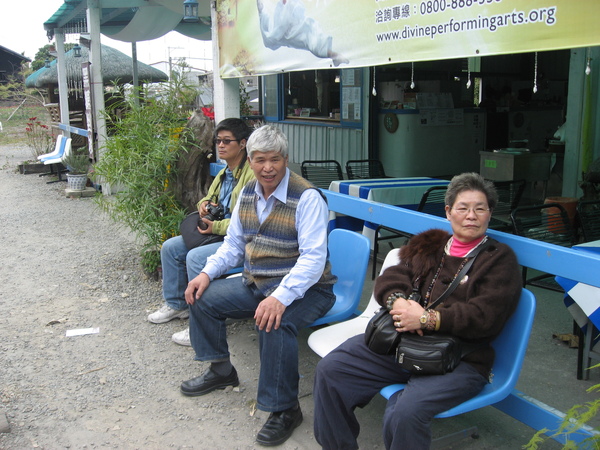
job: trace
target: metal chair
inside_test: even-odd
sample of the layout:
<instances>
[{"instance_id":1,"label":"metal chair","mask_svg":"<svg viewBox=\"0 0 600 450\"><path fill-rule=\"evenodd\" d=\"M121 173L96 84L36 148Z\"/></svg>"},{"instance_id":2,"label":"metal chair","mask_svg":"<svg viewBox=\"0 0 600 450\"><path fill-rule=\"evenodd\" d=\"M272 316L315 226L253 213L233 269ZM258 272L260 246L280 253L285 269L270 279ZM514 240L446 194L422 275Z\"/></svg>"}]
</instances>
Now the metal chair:
<instances>
[{"instance_id":1,"label":"metal chair","mask_svg":"<svg viewBox=\"0 0 600 450\"><path fill-rule=\"evenodd\" d=\"M373 255L373 259L371 279L375 279L376 275L377 265L377 259L379 251L379 242L384 240L388 240L405 238L406 241L412 237L412 234L401 231L387 226L379 225L376 229L374 234ZM381 235L382 231L387 233L385 235Z\"/></svg>"},{"instance_id":2,"label":"metal chair","mask_svg":"<svg viewBox=\"0 0 600 450\"><path fill-rule=\"evenodd\" d=\"M329 189L330 183L337 180L344 180L341 166L336 160L306 160L301 163L301 173L304 178L310 181L319 188L324 189Z\"/></svg>"},{"instance_id":3,"label":"metal chair","mask_svg":"<svg viewBox=\"0 0 600 450\"><path fill-rule=\"evenodd\" d=\"M417 211L436 216L446 218L445 203L445 195L447 190L447 186L432 186L424 193L418 206Z\"/></svg>"},{"instance_id":4,"label":"metal chair","mask_svg":"<svg viewBox=\"0 0 600 450\"><path fill-rule=\"evenodd\" d=\"M387 178L381 161L372 159L366 159L362 160L347 160L345 167L348 179L366 179Z\"/></svg>"},{"instance_id":5,"label":"metal chair","mask_svg":"<svg viewBox=\"0 0 600 450\"><path fill-rule=\"evenodd\" d=\"M498 194L498 201L496 206L493 210L489 225L489 228L510 233L513 229L510 217L512 211L519 206L520 201L526 185L526 180L516 180L512 181L492 181Z\"/></svg>"},{"instance_id":6,"label":"metal chair","mask_svg":"<svg viewBox=\"0 0 600 450\"><path fill-rule=\"evenodd\" d=\"M521 236L561 246L570 247L576 243L574 230L568 218L567 212L562 205L554 203L548 203L548 204L518 207L511 214L511 220L513 225L514 233ZM523 282L524 286L531 285L559 292L565 292L555 280L554 275L548 274L542 274L531 278L527 278L527 267L523 267Z\"/></svg>"},{"instance_id":7,"label":"metal chair","mask_svg":"<svg viewBox=\"0 0 600 450\"><path fill-rule=\"evenodd\" d=\"M498 403L508 397L514 390L519 377L526 351L535 315L536 303L535 297L531 291L523 289L517 308L507 322L499 335L491 344L495 351L496 356L492 370L492 381L484 387L482 391L474 397L436 416L436 418L442 418L451 417ZM477 427L472 427L462 433L457 433L444 437L435 440L436 445L447 445L458 436L461 438L468 435L477 437ZM405 388L405 384L395 384L383 388L380 392L382 396L388 399L395 393Z\"/></svg>"},{"instance_id":8,"label":"metal chair","mask_svg":"<svg viewBox=\"0 0 600 450\"><path fill-rule=\"evenodd\" d=\"M336 298L335 304L325 315L312 323L310 327L326 324L332 322L345 320L356 314L362 293L370 255L370 240L359 233L343 229L335 229L330 232L328 246L332 273L339 278L333 288Z\"/></svg>"},{"instance_id":9,"label":"metal chair","mask_svg":"<svg viewBox=\"0 0 600 450\"><path fill-rule=\"evenodd\" d=\"M53 152L47 156L45 155L39 160L45 164L50 166L50 171L39 175L41 176L50 175L57 175L57 180L49 181L46 183L51 183L63 181L67 181L60 176L67 171L65 167L64 168L63 162L67 156L71 153L71 147L72 139L59 136L57 140L56 148L58 149L58 153L54 154Z\"/></svg>"},{"instance_id":10,"label":"metal chair","mask_svg":"<svg viewBox=\"0 0 600 450\"><path fill-rule=\"evenodd\" d=\"M577 209L577 215L581 229L582 237L584 242L588 242L598 240L600 240L600 200L587 200L578 202Z\"/></svg>"}]
</instances>

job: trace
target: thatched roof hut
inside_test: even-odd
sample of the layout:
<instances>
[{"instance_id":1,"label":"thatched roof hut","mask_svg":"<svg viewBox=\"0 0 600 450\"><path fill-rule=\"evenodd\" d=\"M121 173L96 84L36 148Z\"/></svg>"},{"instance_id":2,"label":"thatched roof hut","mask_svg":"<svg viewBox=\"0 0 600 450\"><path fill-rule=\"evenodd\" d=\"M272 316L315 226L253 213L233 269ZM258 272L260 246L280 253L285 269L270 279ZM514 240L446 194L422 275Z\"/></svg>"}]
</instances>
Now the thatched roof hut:
<instances>
[{"instance_id":1,"label":"thatched roof hut","mask_svg":"<svg viewBox=\"0 0 600 450\"><path fill-rule=\"evenodd\" d=\"M133 59L114 48L101 44L102 77L104 85L133 83ZM81 47L81 57L75 57L73 49L65 53L67 84L71 86L79 86L82 82L82 74L81 63L89 60L87 48ZM25 82L28 88L45 88L58 85L57 60L50 62L50 68L43 67L30 75ZM138 78L141 83L168 81L168 77L164 72L138 61Z\"/></svg>"}]
</instances>

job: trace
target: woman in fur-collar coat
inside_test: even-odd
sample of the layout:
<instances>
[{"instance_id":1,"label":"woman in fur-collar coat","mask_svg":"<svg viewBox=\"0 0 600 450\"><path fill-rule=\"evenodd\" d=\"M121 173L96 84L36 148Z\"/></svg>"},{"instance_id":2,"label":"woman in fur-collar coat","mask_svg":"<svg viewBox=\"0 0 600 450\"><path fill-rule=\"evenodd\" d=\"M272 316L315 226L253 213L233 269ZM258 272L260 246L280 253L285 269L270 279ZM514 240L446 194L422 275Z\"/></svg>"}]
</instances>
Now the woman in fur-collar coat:
<instances>
[{"instance_id":1,"label":"woman in fur-collar coat","mask_svg":"<svg viewBox=\"0 0 600 450\"><path fill-rule=\"evenodd\" d=\"M400 263L385 270L376 281L374 289L375 298L392 316L398 333L445 333L461 338L464 342L477 344L477 349L464 356L455 369L443 375L414 375L400 368L393 355L378 355L367 348L363 334L347 340L318 363L315 379L315 437L324 449L358 449L359 424L353 412L356 407L363 407L385 386L396 383L406 383L406 388L390 397L383 417L383 436L386 449L428 449L431 443L430 423L434 416L459 404L479 393L487 382L494 359L494 350L489 344L500 332L515 309L521 293L522 283L516 256L509 247L485 236L491 213L497 202L497 194L492 183L475 173L464 173L453 178L445 195L446 214L453 231L452 235L442 230L429 230L415 236L400 251ZM476 258L466 275L462 276L455 289L443 301L434 304L474 254Z\"/></svg>"}]
</instances>

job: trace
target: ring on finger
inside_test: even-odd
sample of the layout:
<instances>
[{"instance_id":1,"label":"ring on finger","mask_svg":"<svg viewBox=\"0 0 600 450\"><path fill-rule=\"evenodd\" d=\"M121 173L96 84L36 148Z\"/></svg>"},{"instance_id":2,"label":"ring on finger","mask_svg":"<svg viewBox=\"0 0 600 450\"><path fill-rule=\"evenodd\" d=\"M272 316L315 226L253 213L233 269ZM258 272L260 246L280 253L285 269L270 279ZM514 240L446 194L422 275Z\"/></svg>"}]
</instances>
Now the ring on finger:
<instances>
[{"instance_id":1,"label":"ring on finger","mask_svg":"<svg viewBox=\"0 0 600 450\"><path fill-rule=\"evenodd\" d=\"M396 321L398 322L395 322L395 326L398 328L400 328L402 326L400 321Z\"/></svg>"}]
</instances>

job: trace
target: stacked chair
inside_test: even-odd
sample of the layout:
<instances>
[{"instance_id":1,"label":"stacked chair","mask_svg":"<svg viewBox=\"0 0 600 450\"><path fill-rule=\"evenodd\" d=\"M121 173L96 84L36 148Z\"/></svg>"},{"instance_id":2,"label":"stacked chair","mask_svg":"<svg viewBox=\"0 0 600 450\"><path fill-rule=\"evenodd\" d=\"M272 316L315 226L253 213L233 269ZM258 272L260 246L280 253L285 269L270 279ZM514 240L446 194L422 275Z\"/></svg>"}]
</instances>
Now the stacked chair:
<instances>
[{"instance_id":1,"label":"stacked chair","mask_svg":"<svg viewBox=\"0 0 600 450\"><path fill-rule=\"evenodd\" d=\"M548 203L548 204L517 207L511 214L511 220L513 224L514 233L517 235L561 246L570 247L576 243L575 231L563 206L557 203ZM524 286L531 285L559 292L565 292L554 279L554 275L550 274L543 274L530 278L527 277L527 267L523 267L523 280Z\"/></svg>"},{"instance_id":2,"label":"stacked chair","mask_svg":"<svg viewBox=\"0 0 600 450\"><path fill-rule=\"evenodd\" d=\"M492 213L489 225L489 228L501 231L512 233L513 229L510 217L511 212L518 207L526 185L526 180L516 180L512 181L492 181L498 194L498 202Z\"/></svg>"},{"instance_id":3,"label":"stacked chair","mask_svg":"<svg viewBox=\"0 0 600 450\"><path fill-rule=\"evenodd\" d=\"M65 181L62 177L62 175L66 170L62 163L66 157L70 154L72 140L62 135L58 135L55 147L53 152L38 156L38 160L46 165L50 165L50 171L40 175L40 176L51 175L55 175L59 178L54 181L50 181L47 183L51 183L59 181Z\"/></svg>"}]
</instances>

